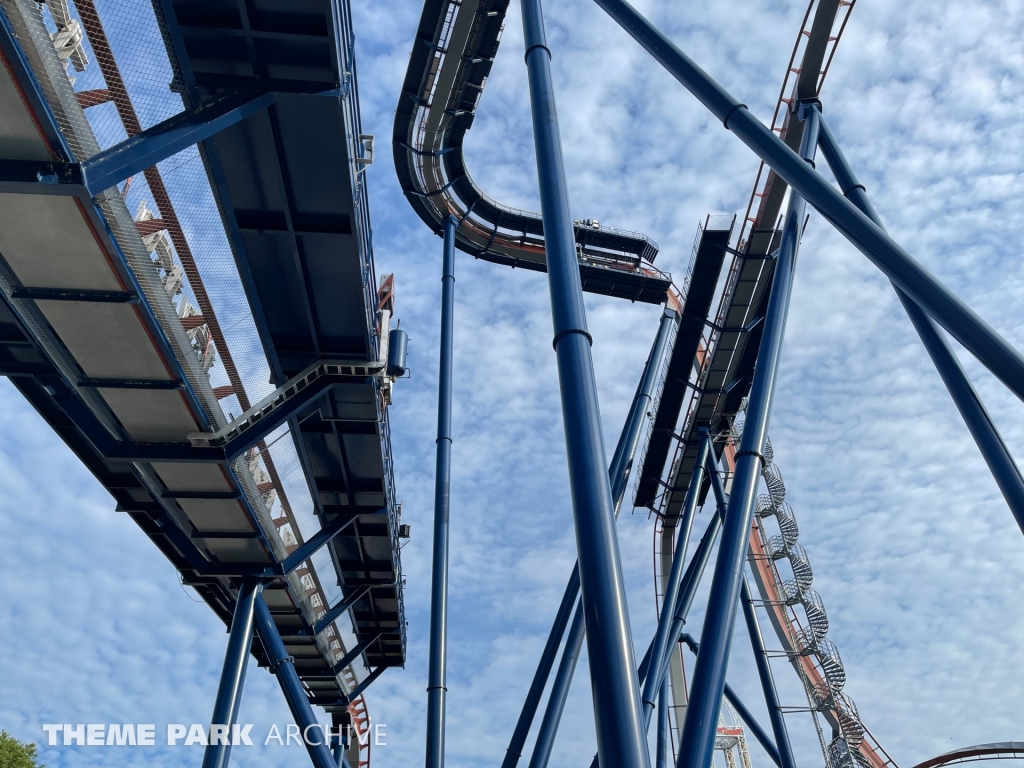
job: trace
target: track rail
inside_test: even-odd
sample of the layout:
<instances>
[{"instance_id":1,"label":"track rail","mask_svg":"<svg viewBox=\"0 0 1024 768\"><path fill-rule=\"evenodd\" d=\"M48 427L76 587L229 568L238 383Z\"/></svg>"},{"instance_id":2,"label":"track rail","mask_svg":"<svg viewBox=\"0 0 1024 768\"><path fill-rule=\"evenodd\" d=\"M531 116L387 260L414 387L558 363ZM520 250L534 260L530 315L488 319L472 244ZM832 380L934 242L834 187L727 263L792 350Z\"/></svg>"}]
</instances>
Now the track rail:
<instances>
[{"instance_id":1,"label":"track rail","mask_svg":"<svg viewBox=\"0 0 1024 768\"><path fill-rule=\"evenodd\" d=\"M396 114L393 135L394 162L404 194L418 215L438 235L449 215L457 217L456 247L486 261L537 271L546 270L543 229L540 215L495 201L475 183L466 165L463 147L467 131L471 128L501 37L508 0L426 0ZM653 266L659 247L644 234L608 227L589 219L576 222L576 244L584 290L649 303L663 303L672 278Z\"/></svg>"}]
</instances>

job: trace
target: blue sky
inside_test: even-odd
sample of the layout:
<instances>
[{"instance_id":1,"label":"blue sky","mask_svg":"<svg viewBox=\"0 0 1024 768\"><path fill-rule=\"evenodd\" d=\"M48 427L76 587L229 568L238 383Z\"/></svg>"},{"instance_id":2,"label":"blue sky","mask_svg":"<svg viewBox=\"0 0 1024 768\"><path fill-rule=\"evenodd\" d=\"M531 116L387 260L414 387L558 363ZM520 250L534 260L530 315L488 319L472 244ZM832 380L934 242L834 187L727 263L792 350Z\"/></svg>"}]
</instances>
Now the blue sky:
<instances>
[{"instance_id":1,"label":"blue sky","mask_svg":"<svg viewBox=\"0 0 1024 768\"><path fill-rule=\"evenodd\" d=\"M846 689L869 728L903 768L956 746L1020 738L1024 623L1017 598L1024 587L1024 541L885 278L813 213L802 248L771 432L776 454L849 679ZM0 564L4 593L0 625L0 725L23 739L43 740L42 722L202 722L208 720L226 638L222 624L179 583L173 569L6 382L0 420L0 519L8 544ZM822 95L826 115L892 235L1019 348L1024 348L1024 268L1018 248L1024 217L1024 53L1024 7L1019 3L858 0ZM545 277L458 255L448 759L451 766L493 766L500 760L575 554ZM757 168L757 160L588 0L547 0L546 7L573 215L647 233L662 246L657 265L681 279L698 221L708 212L742 212ZM414 535L403 551L410 646L407 668L387 672L366 695L373 718L387 725L387 744L372 753L377 768L419 763L423 748L441 242L416 219L395 181L387 139L420 8L418 0L353 1L364 127L379 138L376 160L369 172L378 274L396 272L398 315L411 336L412 379L399 382L391 412L399 494ZM651 0L637 5L760 118L769 118L804 7L802 2L723 0L698 6ZM496 64L466 146L471 173L489 194L507 203L537 209L519 5L513 2ZM587 297L606 440L615 441L656 327L658 309ZM626 508L618 528L636 645L644 647L654 628L650 520ZM47 766L198 765L196 750L56 749L42 751ZM581 765L593 752L592 712L583 660L566 711L551 765ZM964 353L960 355L1016 456L1024 456L1024 408ZM289 720L271 676L253 667L247 681L241 719L258 727ZM734 644L729 680L767 723L746 644ZM805 714L789 719L801 767L823 764ZM305 759L297 750L236 749L239 765L282 765ZM776 665L785 704L802 703L794 674ZM700 627L700 600L690 626ZM753 747L755 766L768 759Z\"/></svg>"}]
</instances>

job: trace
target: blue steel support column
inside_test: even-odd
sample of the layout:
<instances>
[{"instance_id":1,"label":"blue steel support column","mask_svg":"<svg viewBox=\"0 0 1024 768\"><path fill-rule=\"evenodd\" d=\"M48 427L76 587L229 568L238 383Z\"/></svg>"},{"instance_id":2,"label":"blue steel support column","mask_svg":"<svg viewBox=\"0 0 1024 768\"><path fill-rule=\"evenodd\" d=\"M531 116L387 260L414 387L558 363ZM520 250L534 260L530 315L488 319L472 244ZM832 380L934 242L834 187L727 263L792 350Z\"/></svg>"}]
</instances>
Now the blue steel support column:
<instances>
[{"instance_id":1,"label":"blue steel support column","mask_svg":"<svg viewBox=\"0 0 1024 768\"><path fill-rule=\"evenodd\" d=\"M796 768L796 763L790 742L786 725L779 701L770 666L765 650L763 640L747 582L744 576L741 585L741 604L767 706L779 756L781 768Z\"/></svg>"},{"instance_id":2,"label":"blue steel support column","mask_svg":"<svg viewBox=\"0 0 1024 768\"><path fill-rule=\"evenodd\" d=\"M661 689L667 667L666 661L669 657L674 644L670 644L671 631L675 624L675 608L684 571L685 555L704 477L704 468L710 453L711 441L707 428L700 428L701 439L680 520L672 563L666 582L662 610L656 632L651 657L650 668L655 673L648 675L644 683L642 700L645 729L649 729L650 721L655 705L655 698Z\"/></svg>"},{"instance_id":3,"label":"blue steel support column","mask_svg":"<svg viewBox=\"0 0 1024 768\"><path fill-rule=\"evenodd\" d=\"M710 764L739 596L758 480L763 461L761 453L765 442L795 271L800 235L805 213L805 202L796 191L792 191L786 215L782 239L778 252L763 334L752 384L746 419L734 476L700 644L702 649L696 663L677 764L681 768L704 768ZM810 161L818 141L818 114L816 110L806 110L801 156Z\"/></svg>"},{"instance_id":4,"label":"blue steel support column","mask_svg":"<svg viewBox=\"0 0 1024 768\"><path fill-rule=\"evenodd\" d=\"M674 648L679 641L691 606L708 560L715 540L725 515L727 500L715 462L713 455L709 453L706 459L705 468L710 476L712 486L716 499L716 513L711 519L689 565L683 578L673 614L673 622L669 632L669 647ZM671 655L666 653L661 662L662 666L661 674L663 678L667 673ZM648 653L653 652L654 640L652 640ZM642 668L640 674L641 679L646 679Z\"/></svg>"},{"instance_id":5,"label":"blue steel support column","mask_svg":"<svg viewBox=\"0 0 1024 768\"><path fill-rule=\"evenodd\" d=\"M642 729L639 695L613 511L614 503L607 473L597 393L570 212L550 68L550 52L546 45L540 0L522 0L524 34L552 313L573 508L594 705L598 750L604 765L620 768L648 768L650 760Z\"/></svg>"},{"instance_id":6,"label":"blue steel support column","mask_svg":"<svg viewBox=\"0 0 1024 768\"><path fill-rule=\"evenodd\" d=\"M778 766L782 768L781 758L773 742L732 688L726 683L724 689L724 695L751 732L762 746L772 761ZM699 650L699 644L688 634L684 634L681 638L696 656Z\"/></svg>"},{"instance_id":7,"label":"blue steel support column","mask_svg":"<svg viewBox=\"0 0 1024 768\"><path fill-rule=\"evenodd\" d=\"M662 315L660 326L647 361L630 410L616 446L609 469L615 514L617 515L626 491L636 451L661 369L670 346L669 342L679 322L679 313L667 308ZM572 604L579 592L579 571L576 565L563 596L561 605L551 630L503 762L501 768L515 768L521 755L530 729L572 611ZM577 630L571 628L567 646L577 648L576 655L580 653L583 625ZM569 677L574 673L576 660L574 658ZM553 728L557 730L559 719L553 719Z\"/></svg>"},{"instance_id":8,"label":"blue steel support column","mask_svg":"<svg viewBox=\"0 0 1024 768\"><path fill-rule=\"evenodd\" d=\"M554 742L560 720L569 691L574 671L581 651L584 634L583 629L583 604L579 604L574 614L572 623L555 678L530 762L528 768L546 768Z\"/></svg>"},{"instance_id":9,"label":"blue steel support column","mask_svg":"<svg viewBox=\"0 0 1024 768\"><path fill-rule=\"evenodd\" d=\"M270 669L276 676L284 694L295 722L305 735L307 728L312 729L317 727L317 722L304 689L294 667L294 659L288 655L283 642L263 597L259 595L256 600L255 609L255 624L270 662ZM307 751L315 768L338 768L335 759L326 743L326 737L321 729L321 736L319 741L304 739Z\"/></svg>"},{"instance_id":10,"label":"blue steel support column","mask_svg":"<svg viewBox=\"0 0 1024 768\"><path fill-rule=\"evenodd\" d=\"M1024 479L990 416L937 323L894 283L894 288L973 437L1020 528L1024 533ZM825 120L821 118L819 145L844 195L882 229L883 224L838 145Z\"/></svg>"},{"instance_id":11,"label":"blue steel support column","mask_svg":"<svg viewBox=\"0 0 1024 768\"><path fill-rule=\"evenodd\" d=\"M658 711L658 722L656 746L656 757L655 764L656 768L666 768L671 761L670 752L668 700L669 684L666 677L659 690Z\"/></svg>"},{"instance_id":12,"label":"blue steel support column","mask_svg":"<svg viewBox=\"0 0 1024 768\"><path fill-rule=\"evenodd\" d=\"M1024 357L971 309L922 266L881 228L836 190L739 102L624 0L594 0L750 149L803 197L828 221L1020 398L1024 401Z\"/></svg>"},{"instance_id":13,"label":"blue steel support column","mask_svg":"<svg viewBox=\"0 0 1024 768\"><path fill-rule=\"evenodd\" d=\"M432 585L428 685L426 768L442 768L444 764L448 574L451 430L453 330L454 318L454 252L456 221L452 216L445 221L444 233L440 354L435 488Z\"/></svg>"},{"instance_id":14,"label":"blue steel support column","mask_svg":"<svg viewBox=\"0 0 1024 768\"><path fill-rule=\"evenodd\" d=\"M204 754L203 768L226 768L229 760L231 731L237 717L252 640L254 623L254 611L256 600L262 588L258 581L253 579L244 579L239 586L220 683L211 721L211 738L215 726L223 726L225 739L215 745L212 739Z\"/></svg>"}]
</instances>

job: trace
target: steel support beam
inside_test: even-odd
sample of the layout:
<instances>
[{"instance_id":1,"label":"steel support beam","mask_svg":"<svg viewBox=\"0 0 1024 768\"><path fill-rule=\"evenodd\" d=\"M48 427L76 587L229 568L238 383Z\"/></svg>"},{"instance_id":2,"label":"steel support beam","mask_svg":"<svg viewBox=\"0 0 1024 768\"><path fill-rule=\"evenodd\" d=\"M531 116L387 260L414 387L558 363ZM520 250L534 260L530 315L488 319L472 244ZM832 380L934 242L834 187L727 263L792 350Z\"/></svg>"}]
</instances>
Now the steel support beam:
<instances>
[{"instance_id":1,"label":"steel support beam","mask_svg":"<svg viewBox=\"0 0 1024 768\"><path fill-rule=\"evenodd\" d=\"M627 488L637 448L641 439L649 408L655 396L655 390L679 320L679 314L673 310L665 309L632 404L615 449L609 469L615 515L617 516ZM556 656L559 644L567 626L572 608L579 591L579 572L577 563L566 587L561 604L504 759L501 768L515 768L521 754ZM568 673L570 682L582 647L583 625L573 624L565 647L577 649ZM554 730L551 734L552 742L561 717L554 717L551 721ZM640 668L645 669L650 660L650 648ZM549 721L547 712L552 706L550 698L543 721Z\"/></svg>"},{"instance_id":2,"label":"steel support beam","mask_svg":"<svg viewBox=\"0 0 1024 768\"><path fill-rule=\"evenodd\" d=\"M361 587L355 587L348 596L343 597L341 601L327 612L313 627L313 634L316 635L325 630L333 622L370 591L374 585L369 584ZM388 586L386 583L379 586Z\"/></svg>"},{"instance_id":3,"label":"steel support beam","mask_svg":"<svg viewBox=\"0 0 1024 768\"><path fill-rule=\"evenodd\" d=\"M237 717L253 635L255 603L263 588L257 579L244 579L240 584L233 615L222 673L211 721L210 740L204 755L203 768L227 768L231 745L231 731Z\"/></svg>"},{"instance_id":4,"label":"steel support beam","mask_svg":"<svg viewBox=\"0 0 1024 768\"><path fill-rule=\"evenodd\" d=\"M388 635L398 633L400 628L397 627L392 629L382 629L372 634L366 639L360 642L341 659L334 666L333 670L334 674L339 674L368 648L375 642L382 637Z\"/></svg>"},{"instance_id":5,"label":"steel support beam","mask_svg":"<svg viewBox=\"0 0 1024 768\"><path fill-rule=\"evenodd\" d=\"M270 106L274 101L274 93L264 93L254 97L251 93L235 92L216 97L192 109L174 116L91 157L80 165L82 179L87 190L93 196L199 142L204 140Z\"/></svg>"},{"instance_id":6,"label":"steel support beam","mask_svg":"<svg viewBox=\"0 0 1024 768\"><path fill-rule=\"evenodd\" d=\"M1024 533L1024 479L983 403L938 324L917 305L906 293L893 283L895 290L978 447L1020 528ZM826 121L822 116L819 146L844 195L880 228L884 226L835 139Z\"/></svg>"},{"instance_id":7,"label":"steel support beam","mask_svg":"<svg viewBox=\"0 0 1024 768\"><path fill-rule=\"evenodd\" d=\"M649 768L650 760L642 729L639 694L614 517L614 502L607 474L597 392L583 300L550 67L551 52L547 47L540 0L522 0L526 65L528 69L531 106L554 333L573 508L594 705L598 751L604 765L620 768Z\"/></svg>"},{"instance_id":8,"label":"steel support beam","mask_svg":"<svg viewBox=\"0 0 1024 768\"><path fill-rule=\"evenodd\" d=\"M536 671L503 761L501 768L515 768L521 755L556 656L579 593L579 566L575 566L570 577Z\"/></svg>"},{"instance_id":9,"label":"steel support beam","mask_svg":"<svg viewBox=\"0 0 1024 768\"><path fill-rule=\"evenodd\" d=\"M796 768L796 761L792 749L769 662L757 618L754 605L745 576L741 585L741 605L750 640L772 727L779 756L779 768Z\"/></svg>"},{"instance_id":10,"label":"steel support beam","mask_svg":"<svg viewBox=\"0 0 1024 768\"><path fill-rule=\"evenodd\" d=\"M1024 401L1024 357L971 309L911 256L880 227L835 189L748 110L630 5L623 0L594 0L731 131L925 311L929 314L1015 394Z\"/></svg>"},{"instance_id":11,"label":"steel support beam","mask_svg":"<svg viewBox=\"0 0 1024 768\"><path fill-rule=\"evenodd\" d=\"M306 727L312 729L318 725L305 691L294 667L294 659L288 655L283 642L263 597L259 595L256 599L255 608L255 619L256 627L270 663L270 670L276 675L296 724L305 732ZM303 739L314 768L337 768L337 764L326 743Z\"/></svg>"},{"instance_id":12,"label":"steel support beam","mask_svg":"<svg viewBox=\"0 0 1024 768\"><path fill-rule=\"evenodd\" d=\"M548 764L560 721L568 695L576 665L581 651L584 636L583 625L583 607L580 602L575 610L571 627L563 652L538 734L532 757L528 768L546 768Z\"/></svg>"},{"instance_id":13,"label":"steel support beam","mask_svg":"<svg viewBox=\"0 0 1024 768\"><path fill-rule=\"evenodd\" d=\"M444 762L446 683L450 477L451 448L452 444L451 419L453 368L455 233L457 222L451 215L444 223L441 324L435 484L432 581L428 684L426 755L425 768L443 768Z\"/></svg>"},{"instance_id":14,"label":"steel support beam","mask_svg":"<svg viewBox=\"0 0 1024 768\"><path fill-rule=\"evenodd\" d=\"M347 518L343 515L337 515L314 535L290 554L283 562L272 565L266 570L271 574L281 576L287 575L297 568L317 551L355 521L355 517Z\"/></svg>"},{"instance_id":15,"label":"steel support beam","mask_svg":"<svg viewBox=\"0 0 1024 768\"><path fill-rule=\"evenodd\" d=\"M729 684L724 685L724 695L751 732L762 746L770 758L779 768L783 768L779 754L774 743ZM699 650L699 644L688 634L684 634L681 638L696 656Z\"/></svg>"},{"instance_id":16,"label":"steel support beam","mask_svg":"<svg viewBox=\"0 0 1024 768\"><path fill-rule=\"evenodd\" d=\"M764 464L763 454L795 272L795 268L806 205L802 197L794 190L791 194L777 258L761 343L753 379L728 507L723 525L722 539L710 591L701 641L703 650L696 662L677 764L681 768L709 765L712 757L720 705L736 615L760 470ZM818 114L816 110L804 110L805 129L800 151L806 165L812 161L818 138Z\"/></svg>"},{"instance_id":17,"label":"steel support beam","mask_svg":"<svg viewBox=\"0 0 1024 768\"><path fill-rule=\"evenodd\" d=\"M667 661L675 644L670 642L675 622L675 607L684 573L685 555L704 477L705 466L711 451L711 438L707 428L700 428L700 443L684 506L680 518L671 568L665 583L663 604L654 639L650 665L655 674L649 674L644 682L642 701L645 727L648 731L655 706L655 699L660 693L668 666Z\"/></svg>"},{"instance_id":18,"label":"steel support beam","mask_svg":"<svg viewBox=\"0 0 1024 768\"><path fill-rule=\"evenodd\" d=\"M667 768L672 761L671 746L669 735L670 722L668 709L669 693L669 683L666 677L659 690L658 703L658 723L656 743L656 753L655 762L656 768Z\"/></svg>"},{"instance_id":19,"label":"steel support beam","mask_svg":"<svg viewBox=\"0 0 1024 768\"><path fill-rule=\"evenodd\" d=\"M361 695L377 678L381 676L388 667L382 665L377 667L347 695L346 700L342 703L346 705L350 703Z\"/></svg>"}]
</instances>

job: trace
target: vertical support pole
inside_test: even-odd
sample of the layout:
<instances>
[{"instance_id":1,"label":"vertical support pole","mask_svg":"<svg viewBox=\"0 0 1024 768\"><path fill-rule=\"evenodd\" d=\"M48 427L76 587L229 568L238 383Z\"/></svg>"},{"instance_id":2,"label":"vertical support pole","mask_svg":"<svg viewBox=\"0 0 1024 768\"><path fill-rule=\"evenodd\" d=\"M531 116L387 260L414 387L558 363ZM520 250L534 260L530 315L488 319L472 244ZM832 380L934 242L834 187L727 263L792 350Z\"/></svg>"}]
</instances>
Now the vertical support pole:
<instances>
[{"instance_id":1,"label":"vertical support pole","mask_svg":"<svg viewBox=\"0 0 1024 768\"><path fill-rule=\"evenodd\" d=\"M456 221L451 215L445 222L444 231L438 409L436 452L433 552L427 712L426 768L444 768L448 575L451 433L451 415L453 364L454 286L454 248Z\"/></svg>"},{"instance_id":2,"label":"vertical support pole","mask_svg":"<svg viewBox=\"0 0 1024 768\"><path fill-rule=\"evenodd\" d=\"M771 670L747 581L744 575L741 586L741 604L767 706L779 756L781 768L796 768L796 763L790 742L787 728L778 697Z\"/></svg>"},{"instance_id":3,"label":"vertical support pole","mask_svg":"<svg viewBox=\"0 0 1024 768\"><path fill-rule=\"evenodd\" d=\"M671 763L669 731L668 692L669 682L666 676L659 690L658 711L658 722L656 748L656 768L666 768Z\"/></svg>"},{"instance_id":4,"label":"vertical support pole","mask_svg":"<svg viewBox=\"0 0 1024 768\"><path fill-rule=\"evenodd\" d=\"M633 463L650 405L653 401L659 373L670 348L670 341L679 321L679 315L676 311L666 308L628 415L615 449L609 469L615 515L617 516L626 491ZM577 564L574 568L525 701L501 768L515 768L520 757L556 656L558 648L572 612L572 605L579 592L579 572ZM581 648L583 625L577 629L571 629L566 647L575 647L577 659ZM575 669L575 658L569 675L570 681ZM555 718L553 726L557 731L559 719Z\"/></svg>"},{"instance_id":5,"label":"vertical support pole","mask_svg":"<svg viewBox=\"0 0 1024 768\"><path fill-rule=\"evenodd\" d=\"M983 403L971 383L938 323L893 282L893 287L965 422L1020 528L1024 533L1024 479ZM882 222L837 143L826 121L821 117L819 144L823 154L844 195L877 225L884 230Z\"/></svg>"},{"instance_id":6,"label":"vertical support pole","mask_svg":"<svg viewBox=\"0 0 1024 768\"><path fill-rule=\"evenodd\" d=\"M309 737L303 739L314 768L337 768L337 764L326 742L326 735L321 731L320 741L315 740L312 735L313 730L320 730L307 696L294 667L294 659L288 655L283 642L263 597L259 595L256 600L255 609L255 621L258 632L270 662L270 670L276 675L296 724L302 729L303 735L310 733Z\"/></svg>"},{"instance_id":7,"label":"vertical support pole","mask_svg":"<svg viewBox=\"0 0 1024 768\"><path fill-rule=\"evenodd\" d=\"M654 640L650 668L654 673L648 675L644 683L642 700L645 729L649 729L652 714L655 707L655 698L661 690L670 653L675 643L670 644L671 630L675 623L675 608L684 572L685 555L703 481L705 465L710 454L711 442L710 434L706 428L701 428L698 452L681 516L671 568L666 582L664 599Z\"/></svg>"},{"instance_id":8,"label":"vertical support pole","mask_svg":"<svg viewBox=\"0 0 1024 768\"><path fill-rule=\"evenodd\" d=\"M220 682L211 721L210 740L204 755L203 768L227 768L231 744L231 731L237 717L253 635L255 602L263 587L256 579L243 579L238 590ZM214 741L215 729L219 737Z\"/></svg>"},{"instance_id":9,"label":"vertical support pole","mask_svg":"<svg viewBox=\"0 0 1024 768\"><path fill-rule=\"evenodd\" d=\"M555 678L530 762L528 768L546 768L550 757L561 716L563 712L582 645L584 635L583 628L583 606L579 603L574 614L572 623Z\"/></svg>"},{"instance_id":10,"label":"vertical support pole","mask_svg":"<svg viewBox=\"0 0 1024 768\"><path fill-rule=\"evenodd\" d=\"M603 764L620 768L649 768L649 753L643 736L637 676L627 616L625 592L613 514L614 504L607 472L596 385L586 320L550 70L551 53L546 44L540 0L522 0L524 33L543 224L556 351L589 656L598 748Z\"/></svg>"},{"instance_id":11,"label":"vertical support pole","mask_svg":"<svg viewBox=\"0 0 1024 768\"><path fill-rule=\"evenodd\" d=\"M778 751L768 735L753 716L753 715L731 687L726 683L724 687L724 696L729 702L768 755L771 760L780 768L783 768ZM699 646L689 634L684 634L681 638L696 656L699 650Z\"/></svg>"},{"instance_id":12,"label":"vertical support pole","mask_svg":"<svg viewBox=\"0 0 1024 768\"><path fill-rule=\"evenodd\" d=\"M680 590L673 613L673 623L669 632L669 647L674 648L680 640L687 616L707 563L715 540L724 518L728 500L713 455L709 452L706 457L704 466L709 476L716 499L716 512L710 521L683 577ZM662 660L662 675L666 676L671 657L669 653ZM642 667L639 674L642 681L647 678ZM654 644L653 638L647 654L652 655Z\"/></svg>"},{"instance_id":13,"label":"vertical support pole","mask_svg":"<svg viewBox=\"0 0 1024 768\"><path fill-rule=\"evenodd\" d=\"M713 579L700 645L702 650L697 659L677 764L681 768L703 768L710 765L737 608L760 469L763 465L762 453L767 431L795 271L795 267L806 204L796 190L791 190L782 239L778 253L764 329L753 380L745 424ZM818 114L816 110L803 110L805 129L800 155L811 163L818 138Z\"/></svg>"}]
</instances>

